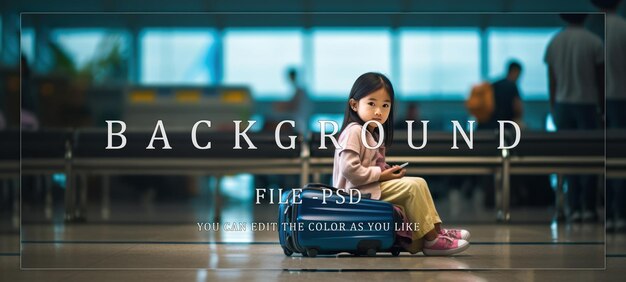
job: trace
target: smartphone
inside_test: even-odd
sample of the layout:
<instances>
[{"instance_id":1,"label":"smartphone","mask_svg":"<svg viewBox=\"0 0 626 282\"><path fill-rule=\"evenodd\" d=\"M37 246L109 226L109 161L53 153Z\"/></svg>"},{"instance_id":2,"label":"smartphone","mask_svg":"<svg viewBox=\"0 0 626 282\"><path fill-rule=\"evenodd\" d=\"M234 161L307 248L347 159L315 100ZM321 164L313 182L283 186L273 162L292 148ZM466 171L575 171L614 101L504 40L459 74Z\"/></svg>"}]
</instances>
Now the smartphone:
<instances>
[{"instance_id":1,"label":"smartphone","mask_svg":"<svg viewBox=\"0 0 626 282\"><path fill-rule=\"evenodd\" d=\"M406 167L409 163L410 162L405 162L407 163L404 163L401 165L400 166L401 169L394 172L394 174L398 174L400 173L402 168Z\"/></svg>"}]
</instances>

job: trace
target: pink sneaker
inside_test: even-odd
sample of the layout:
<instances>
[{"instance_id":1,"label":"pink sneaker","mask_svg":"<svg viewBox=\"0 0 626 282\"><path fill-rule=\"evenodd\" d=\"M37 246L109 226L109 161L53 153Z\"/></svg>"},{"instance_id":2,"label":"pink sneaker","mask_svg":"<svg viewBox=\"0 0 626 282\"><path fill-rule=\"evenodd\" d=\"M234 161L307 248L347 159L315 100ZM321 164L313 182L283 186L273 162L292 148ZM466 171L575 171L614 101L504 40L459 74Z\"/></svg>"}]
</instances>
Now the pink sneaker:
<instances>
[{"instance_id":1,"label":"pink sneaker","mask_svg":"<svg viewBox=\"0 0 626 282\"><path fill-rule=\"evenodd\" d=\"M468 241L470 240L471 235L468 230L460 229L443 229L443 227L440 231L439 235L447 236L456 239L462 239Z\"/></svg>"},{"instance_id":2,"label":"pink sneaker","mask_svg":"<svg viewBox=\"0 0 626 282\"><path fill-rule=\"evenodd\" d=\"M446 236L439 235L435 240L431 241L425 241L424 244L423 253L428 256L441 256L450 255L454 254L459 253L465 250L469 247L469 243L465 240L461 239L456 239Z\"/></svg>"}]
</instances>

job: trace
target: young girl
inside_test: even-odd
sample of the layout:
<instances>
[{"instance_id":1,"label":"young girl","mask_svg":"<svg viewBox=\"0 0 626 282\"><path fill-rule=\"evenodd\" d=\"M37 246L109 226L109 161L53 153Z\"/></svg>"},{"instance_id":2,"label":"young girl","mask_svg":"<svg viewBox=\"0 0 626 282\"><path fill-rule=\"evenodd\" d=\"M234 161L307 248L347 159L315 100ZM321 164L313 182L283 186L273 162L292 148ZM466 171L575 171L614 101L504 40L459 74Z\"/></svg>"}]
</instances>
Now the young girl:
<instances>
[{"instance_id":1,"label":"young girl","mask_svg":"<svg viewBox=\"0 0 626 282\"><path fill-rule=\"evenodd\" d=\"M398 166L391 167L385 163L385 146L391 145L393 137L393 114L394 90L388 78L379 73L365 73L356 80L351 90L340 135L338 140L340 147L336 149L334 158L333 185L341 189L357 188L363 193L370 193L372 199L378 199L398 205L404 209L409 221L419 224L419 230L412 232L413 244L406 250L413 254L423 250L425 255L449 255L461 252L469 247L469 232L465 230L443 229L426 182L423 178L404 176L406 171ZM384 144L377 149L369 149L363 145L361 131L364 124L372 119L384 125ZM365 137L369 147L376 147L378 139L378 129L375 122L368 125Z\"/></svg>"}]
</instances>

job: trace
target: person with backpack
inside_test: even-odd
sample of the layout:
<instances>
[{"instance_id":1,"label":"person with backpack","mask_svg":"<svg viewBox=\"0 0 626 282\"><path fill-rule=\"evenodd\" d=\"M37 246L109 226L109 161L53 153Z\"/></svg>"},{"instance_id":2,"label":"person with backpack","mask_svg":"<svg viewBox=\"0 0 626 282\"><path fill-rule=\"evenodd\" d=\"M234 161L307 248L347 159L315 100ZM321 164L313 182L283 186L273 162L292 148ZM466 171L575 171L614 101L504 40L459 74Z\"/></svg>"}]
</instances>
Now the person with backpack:
<instances>
[{"instance_id":1,"label":"person with backpack","mask_svg":"<svg viewBox=\"0 0 626 282\"><path fill-rule=\"evenodd\" d=\"M508 63L507 72L505 77L493 83L485 82L473 87L469 98L466 105L470 114L476 118L478 130L494 130L498 128L497 120L511 120L520 123L522 115L522 103L517 84L523 68L519 62L513 60Z\"/></svg>"},{"instance_id":2,"label":"person with backpack","mask_svg":"<svg viewBox=\"0 0 626 282\"><path fill-rule=\"evenodd\" d=\"M522 71L522 66L517 60L511 60L508 64L507 69L507 73L505 77L492 83L488 82L484 82L473 87L466 103L466 107L477 123L477 130L494 130L498 129L498 120L511 120L522 125L522 103L517 85L520 76ZM471 189L478 184L483 188L484 194L484 203L486 207L490 208L495 205L493 194L495 193L495 188L492 176L468 176L463 179L462 187L471 187L467 189Z\"/></svg>"}]
</instances>

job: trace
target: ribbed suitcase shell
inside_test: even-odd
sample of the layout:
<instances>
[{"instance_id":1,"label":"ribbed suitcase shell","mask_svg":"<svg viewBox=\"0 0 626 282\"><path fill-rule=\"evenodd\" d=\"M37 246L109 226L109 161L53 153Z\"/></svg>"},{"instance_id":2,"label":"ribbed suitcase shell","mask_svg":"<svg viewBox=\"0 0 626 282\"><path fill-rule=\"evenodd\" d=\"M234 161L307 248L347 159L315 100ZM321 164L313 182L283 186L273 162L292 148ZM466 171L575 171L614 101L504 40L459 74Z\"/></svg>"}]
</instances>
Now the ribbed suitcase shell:
<instances>
[{"instance_id":1,"label":"ribbed suitcase shell","mask_svg":"<svg viewBox=\"0 0 626 282\"><path fill-rule=\"evenodd\" d=\"M342 201L335 193L326 199L326 205L322 201L322 188L304 188L300 194L301 204L293 204L292 191L285 191L281 197L283 203L288 202L279 206L279 240L285 254L289 256L293 253L301 253L306 256L314 256L318 254L334 254L342 252L349 252L358 255L362 254L373 255L378 251L386 251L391 252L395 255L399 254L399 249L393 248L395 238L394 225L396 220L392 204L378 200L362 199L356 204L348 204L348 196L344 196L346 203L338 204L334 201ZM282 223L303 223L304 230L293 230ZM343 223L346 230L327 230L331 227L336 227ZM361 223L363 228L351 229L354 223L356 228ZM369 222L381 228L370 227ZM317 230L316 227L322 226L324 230Z\"/></svg>"}]
</instances>

